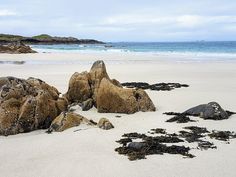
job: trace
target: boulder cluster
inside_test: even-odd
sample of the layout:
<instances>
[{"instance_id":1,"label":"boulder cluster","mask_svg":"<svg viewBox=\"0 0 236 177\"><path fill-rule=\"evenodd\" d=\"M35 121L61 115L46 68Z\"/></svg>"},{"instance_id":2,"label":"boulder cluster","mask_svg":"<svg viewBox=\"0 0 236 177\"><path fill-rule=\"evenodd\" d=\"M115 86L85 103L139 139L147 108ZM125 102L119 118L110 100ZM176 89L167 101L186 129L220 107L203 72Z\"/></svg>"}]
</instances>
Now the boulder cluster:
<instances>
[{"instance_id":1,"label":"boulder cluster","mask_svg":"<svg viewBox=\"0 0 236 177\"><path fill-rule=\"evenodd\" d=\"M70 103L77 102L81 104L84 109L88 110L90 107L95 106L100 113L122 113L131 114L140 111L146 112L147 111L155 111L155 107L151 100L144 90L140 89L131 89L123 88L118 81L114 79L110 79L106 71L105 65L103 61L96 61L91 68L90 72L74 73L71 78L69 82L69 86L68 91L65 96Z\"/></svg>"},{"instance_id":2,"label":"boulder cluster","mask_svg":"<svg viewBox=\"0 0 236 177\"><path fill-rule=\"evenodd\" d=\"M90 72L74 73L69 82L68 92L61 96L59 91L54 87L49 85L43 81L35 78L21 79L13 77L0 77L0 135L9 135L26 132L38 129L44 129L49 128L49 132L54 131L62 131L68 128L79 125L83 122L90 124L97 124L97 126L103 129L109 129L115 127L108 121L110 120L104 118L99 121L98 124L74 113L68 112L69 105L79 104L85 112L94 106L97 108L98 112L109 113L125 113L129 114L141 111L155 111L155 107L151 100L145 91L141 89L131 89L123 88L119 82L120 81L110 79L106 71L105 65L103 61L96 61L91 68Z\"/></svg>"}]
</instances>

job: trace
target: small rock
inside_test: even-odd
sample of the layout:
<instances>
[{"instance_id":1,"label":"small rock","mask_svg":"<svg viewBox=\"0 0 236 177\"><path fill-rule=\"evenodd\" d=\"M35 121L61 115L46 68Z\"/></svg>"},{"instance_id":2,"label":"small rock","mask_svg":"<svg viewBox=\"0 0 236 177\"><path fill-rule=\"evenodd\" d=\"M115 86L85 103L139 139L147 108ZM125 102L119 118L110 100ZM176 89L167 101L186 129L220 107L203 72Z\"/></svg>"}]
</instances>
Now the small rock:
<instances>
[{"instance_id":1,"label":"small rock","mask_svg":"<svg viewBox=\"0 0 236 177\"><path fill-rule=\"evenodd\" d=\"M102 129L107 130L114 128L114 127L111 122L107 119L105 118L101 118L98 123L97 126Z\"/></svg>"}]
</instances>

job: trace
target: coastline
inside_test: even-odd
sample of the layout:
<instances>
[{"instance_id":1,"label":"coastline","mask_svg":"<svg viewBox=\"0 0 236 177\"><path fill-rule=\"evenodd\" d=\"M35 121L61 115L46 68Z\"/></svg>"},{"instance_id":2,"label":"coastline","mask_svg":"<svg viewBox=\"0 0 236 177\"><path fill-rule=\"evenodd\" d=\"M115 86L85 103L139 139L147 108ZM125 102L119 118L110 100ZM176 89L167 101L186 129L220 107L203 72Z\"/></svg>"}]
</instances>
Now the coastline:
<instances>
[{"instance_id":1,"label":"coastline","mask_svg":"<svg viewBox=\"0 0 236 177\"><path fill-rule=\"evenodd\" d=\"M102 117L107 117L114 123L115 129L109 131L105 131L98 129L91 129L74 132L78 127L72 128L60 133L47 134L42 130L6 137L0 137L1 148L0 151L0 170L3 176L35 176L36 173L39 177L47 176L98 176L138 176L136 177L159 175L164 177L171 176L191 177L207 176L221 177L226 174L230 177L235 177L235 171L236 156L235 151L236 143L233 139L229 145L224 142L214 142L218 147L217 149L202 151L190 150L197 157L192 159L184 159L180 156L176 155L156 155L148 156L146 160L142 160L133 162L128 161L127 157L118 155L114 150L119 145L114 141L119 140L122 134L130 132L146 132L152 128L164 128L171 132L180 130L182 126L194 125L206 127L210 129L235 131L236 118L235 114L228 120L219 121L203 120L185 125L165 122L168 116L162 114L163 112L172 111L180 112L198 104L207 103L211 101L217 101L225 108L235 111L236 83L236 61L230 61L204 60L204 62L192 60L185 62L180 61L172 56L158 56L146 54L122 53L49 53L27 54L0 54L0 61L26 61L26 63L21 65L5 64L0 64L1 77L10 75L22 78L35 77L39 78L54 86L64 94L67 90L69 79L74 72L79 72L90 69L92 63L96 60L102 59L106 64L107 70L111 78L115 78L122 82L131 81L140 81L152 83L163 82L177 82L189 84L190 88L182 88L167 92L156 92L148 90L147 91L157 108L157 112L144 113L140 112L132 115L125 115L121 114L122 118L116 118L116 114L105 114L97 113L95 109L85 112L79 109L76 111L86 117L97 120Z\"/></svg>"}]
</instances>

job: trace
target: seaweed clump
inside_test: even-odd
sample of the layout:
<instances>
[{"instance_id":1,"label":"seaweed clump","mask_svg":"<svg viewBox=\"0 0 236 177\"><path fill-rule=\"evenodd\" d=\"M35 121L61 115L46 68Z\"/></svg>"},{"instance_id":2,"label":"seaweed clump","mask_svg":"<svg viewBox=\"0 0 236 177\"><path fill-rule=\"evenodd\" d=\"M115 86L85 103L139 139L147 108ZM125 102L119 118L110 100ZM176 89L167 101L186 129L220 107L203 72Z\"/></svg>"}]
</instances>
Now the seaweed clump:
<instances>
[{"instance_id":1,"label":"seaweed clump","mask_svg":"<svg viewBox=\"0 0 236 177\"><path fill-rule=\"evenodd\" d=\"M176 88L187 87L188 87L190 86L186 84L174 83L163 83L149 84L145 82L124 82L126 83L122 83L121 85L126 87L129 88L144 89L144 90L147 89L158 91L170 91Z\"/></svg>"},{"instance_id":2,"label":"seaweed clump","mask_svg":"<svg viewBox=\"0 0 236 177\"><path fill-rule=\"evenodd\" d=\"M218 131L214 130L211 132L206 129L207 128L201 127L193 126L184 127L184 130L181 130L177 135L176 133L168 134L165 129L160 128L152 129L147 133L154 135L155 134L162 134L158 136L149 136L145 134L140 134L136 132L132 133L128 133L121 136L124 137L116 142L122 145L114 150L123 155L127 155L129 160L136 160L145 159L147 155L152 155L156 154L158 155L162 155L166 153L171 154L178 154L184 157L191 158L195 157L193 154L189 153L190 147L179 145L173 144L176 143L186 142L189 143L197 143L196 149L204 150L213 149L217 148L213 143L206 140L206 136L212 138L216 140L226 141L229 143L230 139L236 138L236 134L234 132L226 131ZM166 145L170 143L172 145Z\"/></svg>"},{"instance_id":3,"label":"seaweed clump","mask_svg":"<svg viewBox=\"0 0 236 177\"><path fill-rule=\"evenodd\" d=\"M125 134L122 136L125 137L117 141L118 143L122 144L122 146L115 149L119 154L127 155L129 160L132 160L145 159L147 155L151 155L156 154L163 155L164 153L175 154L179 154L185 157L193 158L194 156L193 155L189 153L190 148L189 147L174 145L167 145L165 144L172 143L176 143L183 142L185 141L172 134L167 134L165 130L163 129L153 129L149 132L152 133L164 134L166 135L156 136L148 136L144 134L135 133L131 133Z\"/></svg>"}]
</instances>

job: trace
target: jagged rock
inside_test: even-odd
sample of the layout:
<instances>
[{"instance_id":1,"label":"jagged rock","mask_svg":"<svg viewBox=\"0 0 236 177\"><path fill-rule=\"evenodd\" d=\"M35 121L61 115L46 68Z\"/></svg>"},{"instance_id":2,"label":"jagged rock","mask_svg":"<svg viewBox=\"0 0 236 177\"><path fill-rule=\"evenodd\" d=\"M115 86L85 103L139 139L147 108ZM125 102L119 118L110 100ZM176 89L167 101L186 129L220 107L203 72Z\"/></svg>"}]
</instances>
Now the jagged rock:
<instances>
[{"instance_id":1,"label":"jagged rock","mask_svg":"<svg viewBox=\"0 0 236 177\"><path fill-rule=\"evenodd\" d=\"M97 97L97 106L98 112L115 113L127 113L129 114L134 113L140 111L155 111L155 107L152 102L151 100L146 93L146 92L140 89L138 90L130 89L126 89L118 87L111 83L108 79L104 78L103 79L100 84Z\"/></svg>"},{"instance_id":2,"label":"jagged rock","mask_svg":"<svg viewBox=\"0 0 236 177\"><path fill-rule=\"evenodd\" d=\"M80 105L83 111L87 111L93 107L93 98L92 100L91 98L81 103Z\"/></svg>"},{"instance_id":3,"label":"jagged rock","mask_svg":"<svg viewBox=\"0 0 236 177\"><path fill-rule=\"evenodd\" d=\"M70 80L68 92L65 94L67 98L70 103L81 103L83 110L87 110L93 105L98 108L98 112L124 113L134 113L138 111L155 111L155 107L150 99L146 93L146 92L141 89L124 89L120 83L120 82L115 79L110 79L107 73L105 65L103 61L99 60L94 63L89 73L86 72L73 74ZM89 99L93 99L88 102L85 102ZM112 88L112 90L109 89Z\"/></svg>"},{"instance_id":4,"label":"jagged rock","mask_svg":"<svg viewBox=\"0 0 236 177\"><path fill-rule=\"evenodd\" d=\"M8 135L15 134L23 132L27 132L38 129L43 128L48 128L53 119L62 111L67 108L66 102L63 109L63 106L58 106L58 103L61 101L59 97L59 93L56 88L53 87L41 80L33 78L30 78L26 80L13 77L1 77L0 80L0 135Z\"/></svg>"},{"instance_id":5,"label":"jagged rock","mask_svg":"<svg viewBox=\"0 0 236 177\"><path fill-rule=\"evenodd\" d=\"M207 104L204 104L191 108L184 112L190 115L197 115L204 119L211 119L218 120L227 119L229 116L225 110L223 110L219 104L215 102L211 102Z\"/></svg>"},{"instance_id":6,"label":"jagged rock","mask_svg":"<svg viewBox=\"0 0 236 177\"><path fill-rule=\"evenodd\" d=\"M90 98L91 98L92 94L92 92L89 81L89 75L87 72L77 73L78 72L74 73L70 79L69 84L68 92L67 92L66 96L68 99L70 103L77 102L81 102L85 101Z\"/></svg>"},{"instance_id":7,"label":"jagged rock","mask_svg":"<svg viewBox=\"0 0 236 177\"><path fill-rule=\"evenodd\" d=\"M5 46L1 45L3 46L0 46L0 53L10 53L14 54L27 53L37 53L37 52L33 50L28 46L24 45L22 42L18 41L17 42L11 43Z\"/></svg>"},{"instance_id":8,"label":"jagged rock","mask_svg":"<svg viewBox=\"0 0 236 177\"><path fill-rule=\"evenodd\" d=\"M71 112L62 112L59 116L55 118L48 130L49 133L54 131L56 132L60 132L72 127L78 126L83 123L87 123L91 125L92 125L89 120L82 116L78 114Z\"/></svg>"},{"instance_id":9,"label":"jagged rock","mask_svg":"<svg viewBox=\"0 0 236 177\"><path fill-rule=\"evenodd\" d=\"M97 100L97 93L102 79L105 78L109 80L110 80L110 79L107 73L105 64L104 63L102 60L97 60L99 61L94 62L89 73L90 77L91 88L92 90L93 95L92 97L95 103L95 107L97 104L96 105Z\"/></svg>"},{"instance_id":10,"label":"jagged rock","mask_svg":"<svg viewBox=\"0 0 236 177\"><path fill-rule=\"evenodd\" d=\"M105 118L101 118L98 123L97 126L102 129L108 130L114 128L114 127L111 122L107 119Z\"/></svg>"}]
</instances>

